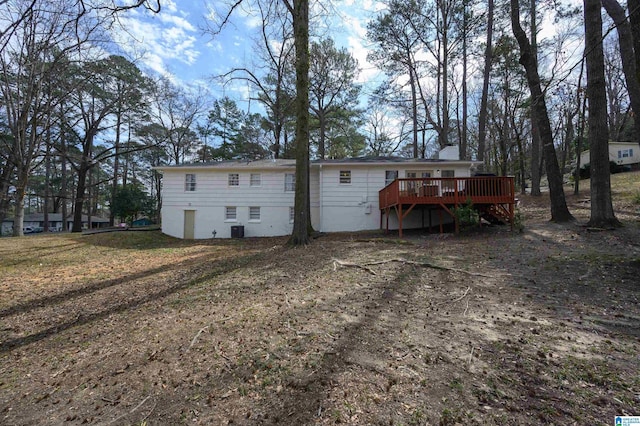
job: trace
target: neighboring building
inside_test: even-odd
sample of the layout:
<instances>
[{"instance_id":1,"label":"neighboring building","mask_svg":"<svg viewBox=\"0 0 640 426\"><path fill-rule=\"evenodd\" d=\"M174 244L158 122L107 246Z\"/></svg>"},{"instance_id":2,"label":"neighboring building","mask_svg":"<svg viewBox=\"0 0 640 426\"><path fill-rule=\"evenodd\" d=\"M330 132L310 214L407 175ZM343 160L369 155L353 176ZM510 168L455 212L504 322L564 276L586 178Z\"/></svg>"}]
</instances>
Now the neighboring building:
<instances>
[{"instance_id":1,"label":"neighboring building","mask_svg":"<svg viewBox=\"0 0 640 426\"><path fill-rule=\"evenodd\" d=\"M44 214L42 213L24 215L23 223L23 227L44 228ZM62 214L58 213L49 213L48 217L49 225L49 230L53 232L60 232L63 228ZM109 225L109 219L92 216L91 219L91 228L101 228ZM13 231L13 218L6 218L2 223L1 235L10 235ZM84 229L89 227L87 215L82 215L82 225ZM71 229L73 222L73 217L67 217L68 229Z\"/></svg>"},{"instance_id":2,"label":"neighboring building","mask_svg":"<svg viewBox=\"0 0 640 426\"><path fill-rule=\"evenodd\" d=\"M632 168L640 168L640 147L637 142L609 142L609 161L613 162L621 166L629 166ZM581 153L580 158L581 167L590 163L590 151L586 150Z\"/></svg>"},{"instance_id":3,"label":"neighboring building","mask_svg":"<svg viewBox=\"0 0 640 426\"><path fill-rule=\"evenodd\" d=\"M178 238L197 239L239 236L251 237L289 235L292 231L294 214L295 160L233 161L158 167L162 174L162 232ZM429 160L392 157L363 157L349 159L312 161L310 169L311 220L314 229L323 232L354 231L380 229L382 222L379 201L380 190L399 178L447 178L471 176L471 169L477 163L452 159ZM425 225L425 210L416 209L403 218L404 228L417 228ZM428 223L440 217L438 211L427 210ZM390 219L389 229L399 229L396 217ZM451 158L452 152L444 157Z\"/></svg>"}]
</instances>

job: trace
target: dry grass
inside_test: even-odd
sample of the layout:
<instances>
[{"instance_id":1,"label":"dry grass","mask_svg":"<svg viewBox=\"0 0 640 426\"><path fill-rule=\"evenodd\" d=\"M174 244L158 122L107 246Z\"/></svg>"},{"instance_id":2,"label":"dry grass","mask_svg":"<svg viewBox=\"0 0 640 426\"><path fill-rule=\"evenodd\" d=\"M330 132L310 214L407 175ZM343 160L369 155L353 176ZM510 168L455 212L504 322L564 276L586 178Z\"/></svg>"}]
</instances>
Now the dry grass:
<instances>
[{"instance_id":1,"label":"dry grass","mask_svg":"<svg viewBox=\"0 0 640 426\"><path fill-rule=\"evenodd\" d=\"M637 278L640 273L640 237L637 210L632 194L639 186L639 173L613 176L616 208L627 227L611 232L591 232L579 225L562 226L548 223L545 199L522 198L525 232L513 234L501 227L485 227L465 235L416 234L402 241L374 234L328 235L303 248L285 248L285 238L182 242L151 231L90 235L41 235L0 240L0 423L15 425L48 424L352 424L418 425L425 424L610 424L615 414L636 414L640 392L639 368L640 308ZM588 217L587 193L569 197L572 211L581 219Z\"/></svg>"}]
</instances>

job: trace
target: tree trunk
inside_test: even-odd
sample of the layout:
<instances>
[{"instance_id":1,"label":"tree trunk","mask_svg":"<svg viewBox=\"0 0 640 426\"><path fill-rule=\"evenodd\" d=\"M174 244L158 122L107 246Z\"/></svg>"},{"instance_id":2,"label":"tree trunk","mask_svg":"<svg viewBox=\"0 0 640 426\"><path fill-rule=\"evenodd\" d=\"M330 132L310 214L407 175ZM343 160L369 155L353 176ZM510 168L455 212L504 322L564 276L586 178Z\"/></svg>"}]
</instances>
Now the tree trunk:
<instances>
[{"instance_id":1,"label":"tree trunk","mask_svg":"<svg viewBox=\"0 0 640 426\"><path fill-rule=\"evenodd\" d=\"M309 231L311 227L310 219L309 168L309 13L309 5L308 0L293 0L293 5L289 9L292 15L294 32L296 79L296 178L293 231L289 243L295 246L300 245L306 245L310 243L310 235Z\"/></svg>"},{"instance_id":2,"label":"tree trunk","mask_svg":"<svg viewBox=\"0 0 640 426\"><path fill-rule=\"evenodd\" d=\"M520 63L524 66L527 80L531 95L535 121L538 127L543 148L544 158L549 186L549 190L551 209L551 220L557 222L566 222L574 219L567 207L563 186L563 180L560 172L553 140L553 136L544 96L541 85L537 67L537 62L532 54L531 45L520 24L519 17L519 5L518 0L511 0L511 21L514 35L518 42L520 49Z\"/></svg>"},{"instance_id":3,"label":"tree trunk","mask_svg":"<svg viewBox=\"0 0 640 426\"><path fill-rule=\"evenodd\" d=\"M412 122L413 144L413 158L418 158L419 154L418 147L418 119L417 100L416 77L413 68L409 69L410 84L411 90Z\"/></svg>"},{"instance_id":4,"label":"tree trunk","mask_svg":"<svg viewBox=\"0 0 640 426\"><path fill-rule=\"evenodd\" d=\"M480 109L478 118L479 122L478 145L477 160L483 162L484 162L484 154L486 147L486 132L488 101L488 93L493 54L492 41L494 14L494 0L488 0L487 9L487 35L484 60L483 82Z\"/></svg>"},{"instance_id":5,"label":"tree trunk","mask_svg":"<svg viewBox=\"0 0 640 426\"><path fill-rule=\"evenodd\" d=\"M629 15L629 20L632 34L634 50L635 65L636 71L636 80L640 83L640 0L627 0L627 6L630 12ZM634 120L636 119L634 116Z\"/></svg>"},{"instance_id":6,"label":"tree trunk","mask_svg":"<svg viewBox=\"0 0 640 426\"><path fill-rule=\"evenodd\" d=\"M591 201L591 216L588 226L607 227L620 225L614 214L611 196L608 142L607 112L603 48L602 41L602 28L601 5L600 0L584 0L585 44L587 79L587 95L589 108L588 125L590 147Z\"/></svg>"},{"instance_id":7,"label":"tree trunk","mask_svg":"<svg viewBox=\"0 0 640 426\"><path fill-rule=\"evenodd\" d=\"M535 114L532 104L531 111L531 133L532 137L531 152L531 196L541 196L540 181L541 183L541 142L539 129L535 119ZM531 54L535 62L535 65L537 69L537 13L536 0L530 0L531 50Z\"/></svg>"},{"instance_id":8,"label":"tree trunk","mask_svg":"<svg viewBox=\"0 0 640 426\"><path fill-rule=\"evenodd\" d=\"M2 169L2 173L0 176L0 237L1 235L1 225L6 217L8 213L10 202L9 190L10 184L10 177L15 167L8 160Z\"/></svg>"},{"instance_id":9,"label":"tree trunk","mask_svg":"<svg viewBox=\"0 0 640 426\"><path fill-rule=\"evenodd\" d=\"M15 187L16 187L14 195L15 199L15 213L13 225L13 236L23 236L24 212L24 202L26 191L26 187L28 179L28 172L25 172L24 167L17 167L17 181Z\"/></svg>"},{"instance_id":10,"label":"tree trunk","mask_svg":"<svg viewBox=\"0 0 640 426\"><path fill-rule=\"evenodd\" d=\"M442 131L440 135L440 149L445 148L448 144L450 120L449 119L448 79L449 73L448 63L449 57L448 48L449 50L448 29L448 13L446 9L446 2L440 2L441 8L442 32L442 47L441 51L443 52L442 61Z\"/></svg>"},{"instance_id":11,"label":"tree trunk","mask_svg":"<svg viewBox=\"0 0 640 426\"><path fill-rule=\"evenodd\" d=\"M87 163L84 159L78 170L78 179L74 203L73 216L73 223L71 232L82 232L82 212L83 210L86 192L86 181L89 168Z\"/></svg>"},{"instance_id":12,"label":"tree trunk","mask_svg":"<svg viewBox=\"0 0 640 426\"><path fill-rule=\"evenodd\" d=\"M115 134L114 149L114 155L113 162L114 160L113 173L113 179L111 191L111 206L117 195L118 186L119 168L119 161L120 163L119 155L121 128L121 121L122 113L119 105L118 110L116 117ZM109 226L114 226L115 222L115 215L112 209L110 207L109 222ZM203 150L203 155L206 155L206 144Z\"/></svg>"},{"instance_id":13,"label":"tree trunk","mask_svg":"<svg viewBox=\"0 0 640 426\"><path fill-rule=\"evenodd\" d=\"M635 141L640 144L640 120L635 118L640 115L640 82L637 77L637 73L634 52L634 42L630 24L627 18L624 10L616 0L601 0L603 6L616 25L618 36L622 66L634 119Z\"/></svg>"},{"instance_id":14,"label":"tree trunk","mask_svg":"<svg viewBox=\"0 0 640 426\"><path fill-rule=\"evenodd\" d=\"M468 90L467 86L468 64L467 59L468 49L467 45L468 33L467 29L468 21L467 0L463 0L463 23L462 46L462 126L462 130L459 142L459 160L467 160L467 147L468 143L467 139L468 127Z\"/></svg>"},{"instance_id":15,"label":"tree trunk","mask_svg":"<svg viewBox=\"0 0 640 426\"><path fill-rule=\"evenodd\" d=\"M51 164L51 132L50 126L51 125L47 124L47 139L46 143L45 166L45 177L44 200L43 211L44 215L43 220L43 232L49 232L49 221L50 199L51 195L50 186Z\"/></svg>"}]
</instances>

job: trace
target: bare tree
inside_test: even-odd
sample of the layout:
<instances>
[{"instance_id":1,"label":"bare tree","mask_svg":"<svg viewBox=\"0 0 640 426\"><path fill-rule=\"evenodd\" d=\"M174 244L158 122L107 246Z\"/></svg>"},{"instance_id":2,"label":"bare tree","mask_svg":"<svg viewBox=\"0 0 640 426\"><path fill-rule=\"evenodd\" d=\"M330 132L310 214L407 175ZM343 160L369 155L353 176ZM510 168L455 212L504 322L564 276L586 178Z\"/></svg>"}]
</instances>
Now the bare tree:
<instances>
[{"instance_id":1,"label":"bare tree","mask_svg":"<svg viewBox=\"0 0 640 426\"><path fill-rule=\"evenodd\" d=\"M294 214L294 227L289 243L295 246L309 244L312 227L310 217L309 158L309 65L309 0L284 0L292 17L294 33L296 65L296 180Z\"/></svg>"},{"instance_id":2,"label":"bare tree","mask_svg":"<svg viewBox=\"0 0 640 426\"><path fill-rule=\"evenodd\" d=\"M533 54L530 42L520 24L520 15L519 0L510 0L511 10L511 22L514 35L518 42L520 49L520 62L525 69L528 84L531 94L535 123L538 127L543 147L545 165L549 184L549 192L551 204L551 221L566 222L574 219L567 207L563 186L563 181L557 159L549 117L538 71L537 62Z\"/></svg>"},{"instance_id":3,"label":"bare tree","mask_svg":"<svg viewBox=\"0 0 640 426\"><path fill-rule=\"evenodd\" d=\"M637 72L636 67L633 36L630 23L622 6L615 0L601 0L603 5L609 16L613 19L617 30L621 61L631 106L634 113L635 140L640 144L640 119L636 119L640 114L640 83Z\"/></svg>"},{"instance_id":4,"label":"bare tree","mask_svg":"<svg viewBox=\"0 0 640 426\"><path fill-rule=\"evenodd\" d=\"M237 79L247 80L257 91L257 100L264 105L267 113L267 124L273 136L273 144L271 148L275 158L279 158L288 151L285 127L291 116L295 95L294 83L290 76L295 72L292 68L294 49L291 16L283 3L279 1L255 2L256 9L260 12L262 24L259 38L256 42L256 53L260 62L253 68L245 67L234 68L220 77L225 82ZM220 29L210 28L209 32L215 35Z\"/></svg>"},{"instance_id":5,"label":"bare tree","mask_svg":"<svg viewBox=\"0 0 640 426\"><path fill-rule=\"evenodd\" d=\"M282 0L292 19L295 53L296 85L295 111L296 121L296 135L295 139L296 159L296 180L294 214L294 225L292 235L289 241L291 245L305 245L310 243L310 234L312 230L310 214L309 161L309 0ZM214 35L220 32L228 22L234 11L242 4L244 0L237 0L216 28L211 31Z\"/></svg>"},{"instance_id":6,"label":"bare tree","mask_svg":"<svg viewBox=\"0 0 640 426\"><path fill-rule=\"evenodd\" d=\"M621 225L614 214L611 196L610 173L609 166L607 112L604 67L604 58L602 38L602 28L601 5L600 0L584 0L585 49L587 77L587 92L589 111L588 123L590 148L591 192L591 216L588 225L599 227L608 227Z\"/></svg>"},{"instance_id":7,"label":"bare tree","mask_svg":"<svg viewBox=\"0 0 640 426\"><path fill-rule=\"evenodd\" d=\"M477 161L485 162L486 136L487 112L487 107L489 87L493 55L493 49L492 44L493 40L494 10L494 0L488 0L487 5L487 30L485 48L481 100L478 121L478 144Z\"/></svg>"}]
</instances>

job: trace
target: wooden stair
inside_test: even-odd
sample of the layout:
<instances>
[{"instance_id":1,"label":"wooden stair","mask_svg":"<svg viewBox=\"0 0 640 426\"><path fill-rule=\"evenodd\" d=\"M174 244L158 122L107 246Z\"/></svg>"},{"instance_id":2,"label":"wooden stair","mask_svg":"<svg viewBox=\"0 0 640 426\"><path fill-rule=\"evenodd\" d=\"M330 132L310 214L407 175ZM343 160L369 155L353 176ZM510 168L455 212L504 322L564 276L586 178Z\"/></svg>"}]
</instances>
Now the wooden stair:
<instances>
[{"instance_id":1,"label":"wooden stair","mask_svg":"<svg viewBox=\"0 0 640 426\"><path fill-rule=\"evenodd\" d=\"M486 220L492 224L498 224L503 225L510 224L511 220L508 207L502 204L492 204L488 205L476 206L479 213L480 217Z\"/></svg>"}]
</instances>

